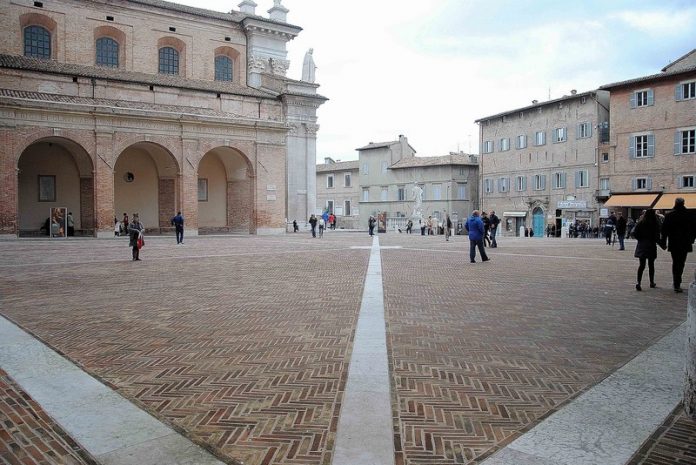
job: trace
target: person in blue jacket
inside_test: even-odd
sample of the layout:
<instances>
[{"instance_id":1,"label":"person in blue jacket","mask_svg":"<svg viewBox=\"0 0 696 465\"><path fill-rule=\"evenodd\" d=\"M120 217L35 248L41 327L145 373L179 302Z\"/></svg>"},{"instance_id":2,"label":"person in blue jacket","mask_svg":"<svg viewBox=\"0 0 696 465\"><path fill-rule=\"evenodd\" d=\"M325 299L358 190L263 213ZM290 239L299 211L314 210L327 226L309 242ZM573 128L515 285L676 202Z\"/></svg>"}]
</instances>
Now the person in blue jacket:
<instances>
[{"instance_id":1,"label":"person in blue jacket","mask_svg":"<svg viewBox=\"0 0 696 465\"><path fill-rule=\"evenodd\" d=\"M470 259L471 263L475 263L476 251L477 246L481 257L482 262L490 260L486 254L483 243L484 233L484 224L480 217L480 214L478 210L474 210L468 219L465 226L468 232L470 243Z\"/></svg>"}]
</instances>

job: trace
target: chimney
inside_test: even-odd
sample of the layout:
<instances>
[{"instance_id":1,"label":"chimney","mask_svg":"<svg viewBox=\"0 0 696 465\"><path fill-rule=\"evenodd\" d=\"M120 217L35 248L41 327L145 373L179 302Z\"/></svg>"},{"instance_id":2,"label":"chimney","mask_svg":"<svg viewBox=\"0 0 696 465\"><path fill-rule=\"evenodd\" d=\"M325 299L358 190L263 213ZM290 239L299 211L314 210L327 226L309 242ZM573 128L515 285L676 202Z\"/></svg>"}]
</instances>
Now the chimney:
<instances>
[{"instance_id":1,"label":"chimney","mask_svg":"<svg viewBox=\"0 0 696 465\"><path fill-rule=\"evenodd\" d=\"M257 6L257 4L252 0L243 0L238 6L241 12L246 14L255 15L256 15L255 10Z\"/></svg>"},{"instance_id":2,"label":"chimney","mask_svg":"<svg viewBox=\"0 0 696 465\"><path fill-rule=\"evenodd\" d=\"M333 164L335 163L333 159L330 157L325 157L324 160L324 162L326 165Z\"/></svg>"},{"instance_id":3,"label":"chimney","mask_svg":"<svg viewBox=\"0 0 696 465\"><path fill-rule=\"evenodd\" d=\"M577 90L575 89L573 89L570 91L571 95L575 95L577 94Z\"/></svg>"},{"instance_id":4,"label":"chimney","mask_svg":"<svg viewBox=\"0 0 696 465\"><path fill-rule=\"evenodd\" d=\"M289 10L280 4L282 0L274 0L274 6L268 10L269 16L271 20L282 22L287 22L287 14Z\"/></svg>"}]
</instances>

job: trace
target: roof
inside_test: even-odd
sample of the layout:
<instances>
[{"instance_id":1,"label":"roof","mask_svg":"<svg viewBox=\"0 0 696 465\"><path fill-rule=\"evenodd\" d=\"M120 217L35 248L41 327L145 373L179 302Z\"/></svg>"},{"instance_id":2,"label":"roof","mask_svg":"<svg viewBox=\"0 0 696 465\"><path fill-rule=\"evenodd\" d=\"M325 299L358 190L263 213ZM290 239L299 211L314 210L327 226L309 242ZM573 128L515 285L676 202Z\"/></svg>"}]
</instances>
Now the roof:
<instances>
[{"instance_id":1,"label":"roof","mask_svg":"<svg viewBox=\"0 0 696 465\"><path fill-rule=\"evenodd\" d=\"M662 69L662 72L655 74L613 83L601 86L600 89L605 90L637 84L642 82L659 80L672 78L681 74L692 73L696 73L696 49L695 49L681 57L674 62Z\"/></svg>"},{"instance_id":2,"label":"roof","mask_svg":"<svg viewBox=\"0 0 696 465\"><path fill-rule=\"evenodd\" d=\"M251 118L247 118L231 113L220 112L209 108L155 104L98 98L81 97L4 89L0 89L0 99L10 99L27 102L48 103L62 104L87 107L91 110L101 110L111 112L118 109L147 112L156 112L160 114L170 114L179 118L183 116L220 118L221 119L249 120L257 121ZM267 122L271 124L280 124L277 122Z\"/></svg>"},{"instance_id":3,"label":"roof","mask_svg":"<svg viewBox=\"0 0 696 465\"><path fill-rule=\"evenodd\" d=\"M316 168L317 173L337 171L355 170L359 170L359 161L354 161L339 162L328 164L318 164Z\"/></svg>"},{"instance_id":4,"label":"roof","mask_svg":"<svg viewBox=\"0 0 696 465\"><path fill-rule=\"evenodd\" d=\"M381 148L387 148L394 144L398 144L399 142L397 139L396 141L382 142L375 143L371 142L367 145L356 149L354 149L360 151Z\"/></svg>"},{"instance_id":5,"label":"roof","mask_svg":"<svg viewBox=\"0 0 696 465\"><path fill-rule=\"evenodd\" d=\"M525 111L568 100L582 98L582 97L593 96L596 94L596 90L589 91L568 95L558 98L541 102L524 107L519 108L512 110L507 110L507 111L490 116L485 117L475 120L475 124L480 122L493 119L507 115L514 114Z\"/></svg>"},{"instance_id":6,"label":"roof","mask_svg":"<svg viewBox=\"0 0 696 465\"><path fill-rule=\"evenodd\" d=\"M477 155L463 154L450 154L445 156L425 157L410 157L404 158L390 166L391 169L397 169L415 167L440 166L447 165L478 165L478 159Z\"/></svg>"},{"instance_id":7,"label":"roof","mask_svg":"<svg viewBox=\"0 0 696 465\"><path fill-rule=\"evenodd\" d=\"M0 68L14 69L84 77L161 86L239 95L263 98L277 98L274 94L257 90L234 82L224 81L210 81L187 79L176 75L152 74L102 67L63 63L52 60L32 58L22 56L6 55L0 54Z\"/></svg>"},{"instance_id":8,"label":"roof","mask_svg":"<svg viewBox=\"0 0 696 465\"><path fill-rule=\"evenodd\" d=\"M267 18L261 16L248 14L237 11L232 11L225 13L212 10L188 6L162 0L127 0L127 2L160 8L187 14L226 21L241 22L247 18L251 18L267 22L295 28L301 32L302 28L291 24L278 21Z\"/></svg>"}]
</instances>

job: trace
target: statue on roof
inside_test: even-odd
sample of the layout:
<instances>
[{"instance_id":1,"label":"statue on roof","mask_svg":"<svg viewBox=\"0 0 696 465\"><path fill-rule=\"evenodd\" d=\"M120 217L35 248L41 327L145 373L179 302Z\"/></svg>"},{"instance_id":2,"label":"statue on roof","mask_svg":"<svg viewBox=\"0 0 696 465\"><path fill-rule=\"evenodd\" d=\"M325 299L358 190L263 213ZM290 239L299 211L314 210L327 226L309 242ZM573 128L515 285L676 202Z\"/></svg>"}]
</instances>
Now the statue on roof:
<instances>
[{"instance_id":1,"label":"statue on roof","mask_svg":"<svg viewBox=\"0 0 696 465\"><path fill-rule=\"evenodd\" d=\"M310 48L306 53L304 58L302 72L302 81L311 83L315 83L315 73L316 67L313 58L313 48Z\"/></svg>"}]
</instances>

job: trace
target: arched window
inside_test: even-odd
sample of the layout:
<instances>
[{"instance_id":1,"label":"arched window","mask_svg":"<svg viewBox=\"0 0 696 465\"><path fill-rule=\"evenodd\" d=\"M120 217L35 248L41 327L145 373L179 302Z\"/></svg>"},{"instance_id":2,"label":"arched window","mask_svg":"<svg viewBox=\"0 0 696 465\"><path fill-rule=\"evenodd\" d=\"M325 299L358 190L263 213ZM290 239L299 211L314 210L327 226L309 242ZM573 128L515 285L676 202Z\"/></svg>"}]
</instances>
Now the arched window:
<instances>
[{"instance_id":1,"label":"arched window","mask_svg":"<svg viewBox=\"0 0 696 465\"><path fill-rule=\"evenodd\" d=\"M25 28L24 31L24 55L29 57L42 58L51 58L51 36L48 30L40 26L33 25Z\"/></svg>"},{"instance_id":2,"label":"arched window","mask_svg":"<svg viewBox=\"0 0 696 465\"><path fill-rule=\"evenodd\" d=\"M96 64L98 65L117 68L119 65L119 45L117 41L108 37L103 37L96 40Z\"/></svg>"},{"instance_id":3,"label":"arched window","mask_svg":"<svg viewBox=\"0 0 696 465\"><path fill-rule=\"evenodd\" d=\"M164 74L179 74L179 54L177 50L171 47L163 47L159 49L159 73Z\"/></svg>"},{"instance_id":4,"label":"arched window","mask_svg":"<svg viewBox=\"0 0 696 465\"><path fill-rule=\"evenodd\" d=\"M233 81L233 63L231 59L226 56L220 55L215 57L215 81Z\"/></svg>"}]
</instances>

